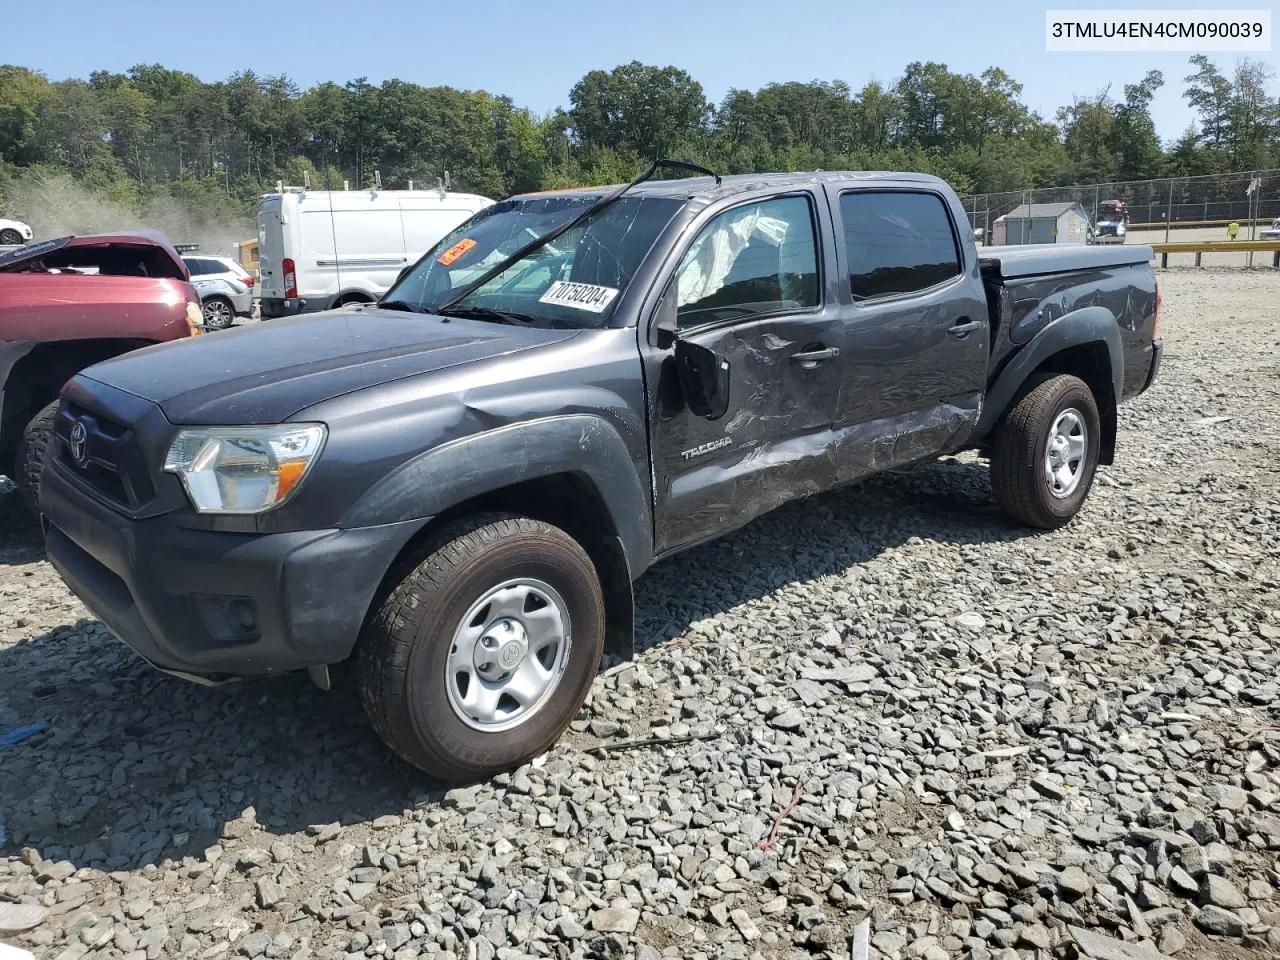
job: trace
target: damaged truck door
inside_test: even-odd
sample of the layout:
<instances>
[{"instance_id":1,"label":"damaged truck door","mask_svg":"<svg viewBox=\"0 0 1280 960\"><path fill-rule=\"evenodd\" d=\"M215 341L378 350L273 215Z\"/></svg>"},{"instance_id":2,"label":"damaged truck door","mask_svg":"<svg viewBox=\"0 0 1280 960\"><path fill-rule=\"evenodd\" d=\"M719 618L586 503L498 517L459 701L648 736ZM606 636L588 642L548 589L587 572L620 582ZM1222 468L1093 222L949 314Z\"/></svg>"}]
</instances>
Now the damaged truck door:
<instances>
[{"instance_id":1,"label":"damaged truck door","mask_svg":"<svg viewBox=\"0 0 1280 960\"><path fill-rule=\"evenodd\" d=\"M840 294L848 351L836 428L840 435L840 481L856 480L873 472L935 457L967 439L979 419L988 373L990 337L986 297L972 244L965 244L941 194L926 189L829 182L826 192L838 221L835 237L840 263Z\"/></svg>"},{"instance_id":2,"label":"damaged truck door","mask_svg":"<svg viewBox=\"0 0 1280 960\"><path fill-rule=\"evenodd\" d=\"M660 280L663 292L652 316L649 347L669 358L660 366L654 402L653 455L657 483L656 546L662 551L710 537L730 520L744 522L806 491L817 492L836 480L836 464L832 430L843 382L844 337L839 304L833 295L834 250L818 238L831 235L829 213L821 191L799 190L712 207L686 234L692 238L672 259L676 266Z\"/></svg>"}]
</instances>

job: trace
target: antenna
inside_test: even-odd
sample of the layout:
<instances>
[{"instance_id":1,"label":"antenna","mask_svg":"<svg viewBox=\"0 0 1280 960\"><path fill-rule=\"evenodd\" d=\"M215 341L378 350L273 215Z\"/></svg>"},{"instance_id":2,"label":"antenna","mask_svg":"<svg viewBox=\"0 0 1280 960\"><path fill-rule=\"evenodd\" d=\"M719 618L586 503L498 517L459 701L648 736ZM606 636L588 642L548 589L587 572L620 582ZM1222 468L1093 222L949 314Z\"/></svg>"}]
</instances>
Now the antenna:
<instances>
[{"instance_id":1,"label":"antenna","mask_svg":"<svg viewBox=\"0 0 1280 960\"><path fill-rule=\"evenodd\" d=\"M345 179L343 181L343 191L349 191L349 180Z\"/></svg>"},{"instance_id":2,"label":"antenna","mask_svg":"<svg viewBox=\"0 0 1280 960\"><path fill-rule=\"evenodd\" d=\"M408 183L408 189L409 191L413 191L413 180L409 178Z\"/></svg>"},{"instance_id":3,"label":"antenna","mask_svg":"<svg viewBox=\"0 0 1280 960\"><path fill-rule=\"evenodd\" d=\"M379 170L375 169L374 173L375 181L375 185L374 190L379 192L382 188L381 178Z\"/></svg>"},{"instance_id":4,"label":"antenna","mask_svg":"<svg viewBox=\"0 0 1280 960\"><path fill-rule=\"evenodd\" d=\"M329 180L330 174L326 169L325 177L326 191L331 229L331 236L333 244L334 265L339 299L342 294L340 257L336 232L336 220L334 210L334 202ZM344 190L346 184L344 179Z\"/></svg>"},{"instance_id":5,"label":"antenna","mask_svg":"<svg viewBox=\"0 0 1280 960\"><path fill-rule=\"evenodd\" d=\"M284 193L283 181L278 179L276 182L276 193Z\"/></svg>"},{"instance_id":6,"label":"antenna","mask_svg":"<svg viewBox=\"0 0 1280 960\"><path fill-rule=\"evenodd\" d=\"M304 169L303 172L303 178L304 188L309 189L311 185L310 182L309 172Z\"/></svg>"},{"instance_id":7,"label":"antenna","mask_svg":"<svg viewBox=\"0 0 1280 960\"><path fill-rule=\"evenodd\" d=\"M443 180L446 191L450 185L449 171L445 170Z\"/></svg>"}]
</instances>

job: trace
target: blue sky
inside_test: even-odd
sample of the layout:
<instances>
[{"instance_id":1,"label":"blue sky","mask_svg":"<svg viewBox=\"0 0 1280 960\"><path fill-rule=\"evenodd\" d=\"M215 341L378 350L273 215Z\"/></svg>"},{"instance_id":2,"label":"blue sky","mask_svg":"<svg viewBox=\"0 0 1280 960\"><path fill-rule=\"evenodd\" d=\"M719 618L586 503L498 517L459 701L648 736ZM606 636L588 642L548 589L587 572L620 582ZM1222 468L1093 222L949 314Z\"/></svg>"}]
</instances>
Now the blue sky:
<instances>
[{"instance_id":1,"label":"blue sky","mask_svg":"<svg viewBox=\"0 0 1280 960\"><path fill-rule=\"evenodd\" d=\"M1045 52L1044 9L1070 7L1070 2L896 0L871 4L834 0L781 3L776 0L653 0L646 2L536 0L433 4L416 0L304 0L298 3L184 3L171 0L65 0L44 4L11 1L0 15L0 61L40 70L53 79L88 75L94 68L121 71L138 62L160 62L213 82L245 67L264 74L285 73L304 87L322 79L343 82L365 74L374 84L391 78L509 94L518 103L542 112L566 104L570 86L591 68L609 68L632 59L689 70L715 103L732 87L755 88L777 80L843 79L856 89L872 78L891 84L911 60L939 60L956 72L975 73L998 64L1024 85L1023 100L1048 119L1074 95L1091 96L1109 82L1115 95L1152 68L1164 71L1166 83L1152 107L1158 130L1164 139L1179 135L1192 117L1181 97L1189 54L1097 54ZM1201 0L1197 2L1127 0L1111 6L1127 9L1272 9L1271 0ZM1238 55L1216 54L1213 60L1228 71ZM1276 52L1251 55L1276 66ZM1073 6L1084 9L1108 6L1086 0Z\"/></svg>"}]
</instances>

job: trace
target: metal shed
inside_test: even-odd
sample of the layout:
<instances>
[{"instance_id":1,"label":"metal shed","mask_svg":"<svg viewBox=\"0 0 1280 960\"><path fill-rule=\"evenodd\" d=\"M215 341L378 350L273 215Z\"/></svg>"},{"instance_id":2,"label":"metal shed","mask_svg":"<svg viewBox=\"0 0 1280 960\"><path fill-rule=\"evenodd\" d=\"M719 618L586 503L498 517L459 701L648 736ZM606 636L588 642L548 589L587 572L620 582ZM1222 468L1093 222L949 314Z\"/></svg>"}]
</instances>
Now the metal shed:
<instances>
[{"instance_id":1,"label":"metal shed","mask_svg":"<svg viewBox=\"0 0 1280 960\"><path fill-rule=\"evenodd\" d=\"M1090 224L1088 216L1081 204L1073 202L1023 204L997 219L993 225L992 240L994 245L1068 243L1087 244Z\"/></svg>"}]
</instances>

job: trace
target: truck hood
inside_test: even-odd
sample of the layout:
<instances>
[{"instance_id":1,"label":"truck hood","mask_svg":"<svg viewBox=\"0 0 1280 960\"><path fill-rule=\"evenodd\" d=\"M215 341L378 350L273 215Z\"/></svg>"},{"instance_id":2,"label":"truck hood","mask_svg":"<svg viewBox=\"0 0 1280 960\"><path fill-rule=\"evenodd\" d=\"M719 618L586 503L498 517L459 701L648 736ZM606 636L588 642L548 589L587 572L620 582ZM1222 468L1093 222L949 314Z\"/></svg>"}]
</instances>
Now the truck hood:
<instances>
[{"instance_id":1,"label":"truck hood","mask_svg":"<svg viewBox=\"0 0 1280 960\"><path fill-rule=\"evenodd\" d=\"M91 366L81 375L159 404L169 421L179 424L237 424L281 422L308 406L361 389L407 377L559 342L575 336L578 331L523 327L372 308L348 308L264 322L149 347Z\"/></svg>"}]
</instances>

